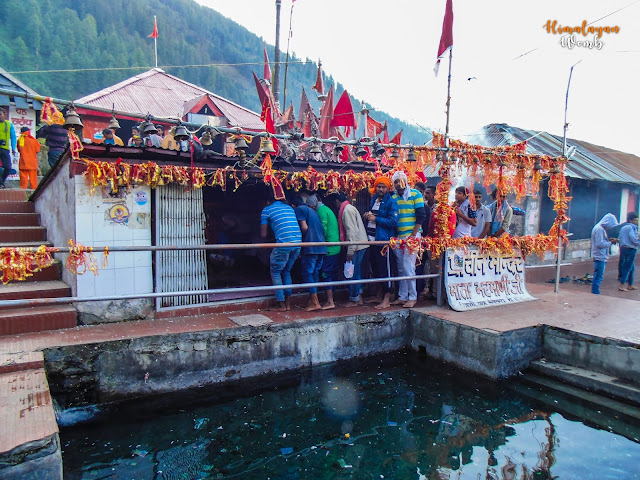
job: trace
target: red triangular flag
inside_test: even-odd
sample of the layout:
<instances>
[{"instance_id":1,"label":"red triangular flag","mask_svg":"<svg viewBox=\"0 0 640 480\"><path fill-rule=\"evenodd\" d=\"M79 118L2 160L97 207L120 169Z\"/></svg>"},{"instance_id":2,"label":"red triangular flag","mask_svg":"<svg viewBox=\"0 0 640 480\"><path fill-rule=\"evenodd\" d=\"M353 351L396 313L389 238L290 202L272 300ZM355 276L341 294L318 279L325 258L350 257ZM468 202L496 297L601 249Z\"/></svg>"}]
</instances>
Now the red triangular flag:
<instances>
[{"instance_id":1,"label":"red triangular flag","mask_svg":"<svg viewBox=\"0 0 640 480\"><path fill-rule=\"evenodd\" d=\"M276 132L270 105L265 110L265 122L266 130L268 133L275 134ZM273 156L277 156L279 153L279 146L278 139L274 137L271 137L276 154Z\"/></svg>"},{"instance_id":2,"label":"red triangular flag","mask_svg":"<svg viewBox=\"0 0 640 480\"><path fill-rule=\"evenodd\" d=\"M316 82L312 89L317 91L318 95L324 95L324 86L322 72L322 64L320 61L318 64L318 68Z\"/></svg>"},{"instance_id":3,"label":"red triangular flag","mask_svg":"<svg viewBox=\"0 0 640 480\"><path fill-rule=\"evenodd\" d=\"M385 120L384 127L384 131L382 143L384 144L388 144L389 143L389 139L388 130L387 120Z\"/></svg>"},{"instance_id":4,"label":"red triangular flag","mask_svg":"<svg viewBox=\"0 0 640 480\"><path fill-rule=\"evenodd\" d=\"M436 77L438 74L439 66L441 58L445 53L453 44L453 38L452 31L453 19L452 0L447 0L444 19L443 22L443 28L437 54L437 61L434 70Z\"/></svg>"},{"instance_id":5,"label":"red triangular flag","mask_svg":"<svg viewBox=\"0 0 640 480\"><path fill-rule=\"evenodd\" d=\"M400 145L401 144L401 140L403 129L401 129L390 141L389 143Z\"/></svg>"},{"instance_id":6,"label":"red triangular flag","mask_svg":"<svg viewBox=\"0 0 640 480\"><path fill-rule=\"evenodd\" d=\"M265 42L264 44L264 64L263 79L271 83L272 77L268 55L266 44Z\"/></svg>"},{"instance_id":7,"label":"red triangular flag","mask_svg":"<svg viewBox=\"0 0 640 480\"><path fill-rule=\"evenodd\" d=\"M331 85L325 101L321 110L320 115L320 123L319 127L320 133L322 138L327 139L331 137L331 121L333 117L334 109L333 105L334 93L333 85Z\"/></svg>"},{"instance_id":8,"label":"red triangular flag","mask_svg":"<svg viewBox=\"0 0 640 480\"><path fill-rule=\"evenodd\" d=\"M357 124L351 101L347 91L345 90L336 105L333 114L333 118L331 119L330 126L333 127L341 126L348 127L357 128Z\"/></svg>"},{"instance_id":9,"label":"red triangular flag","mask_svg":"<svg viewBox=\"0 0 640 480\"><path fill-rule=\"evenodd\" d=\"M150 37L147 38L158 38L158 31L156 18L154 15L154 26L152 34L148 36Z\"/></svg>"}]
</instances>

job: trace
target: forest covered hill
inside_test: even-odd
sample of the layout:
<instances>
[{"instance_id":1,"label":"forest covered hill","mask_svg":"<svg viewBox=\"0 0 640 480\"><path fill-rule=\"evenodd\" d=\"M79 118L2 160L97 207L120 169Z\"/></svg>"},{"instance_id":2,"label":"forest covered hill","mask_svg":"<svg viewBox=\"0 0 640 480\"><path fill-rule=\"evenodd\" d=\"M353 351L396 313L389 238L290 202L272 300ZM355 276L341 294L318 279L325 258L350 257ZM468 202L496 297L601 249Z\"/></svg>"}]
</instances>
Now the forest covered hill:
<instances>
[{"instance_id":1,"label":"forest covered hill","mask_svg":"<svg viewBox=\"0 0 640 480\"><path fill-rule=\"evenodd\" d=\"M179 67L163 68L169 73L198 85L255 111L261 110L251 73L252 69L261 78L262 65L227 65L263 61L263 40L243 27L210 8L204 7L191 0L111 0L103 2L92 0L2 0L0 4L0 67L10 72L41 70L96 69L92 71L47 73L13 73L16 77L41 94L66 99L79 98L142 72L154 65L153 40L147 37L153 31L153 16L157 17L159 27L158 48L159 66L226 64L222 66ZM320 104L309 89L315 82L317 64L311 60L292 57L292 61L308 60L304 63L290 65L287 78L287 106L292 102L297 114L303 85L317 113ZM417 127L380 112L375 112L375 120L388 121L390 137L403 128L403 142L425 143L431 136ZM325 76L325 85L336 84L336 101L344 88L330 76ZM352 96L354 108L361 102ZM273 46L268 49L273 60ZM281 67L281 83L284 75Z\"/></svg>"}]
</instances>

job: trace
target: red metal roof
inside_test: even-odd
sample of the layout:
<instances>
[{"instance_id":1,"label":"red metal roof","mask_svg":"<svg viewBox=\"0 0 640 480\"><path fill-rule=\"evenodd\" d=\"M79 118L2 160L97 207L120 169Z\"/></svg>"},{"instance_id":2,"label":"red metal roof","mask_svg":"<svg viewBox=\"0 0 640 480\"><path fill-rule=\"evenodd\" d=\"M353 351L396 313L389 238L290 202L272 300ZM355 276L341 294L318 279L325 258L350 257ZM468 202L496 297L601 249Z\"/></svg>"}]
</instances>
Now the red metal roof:
<instances>
[{"instance_id":1,"label":"red metal roof","mask_svg":"<svg viewBox=\"0 0 640 480\"><path fill-rule=\"evenodd\" d=\"M115 108L115 110L143 115L150 114L157 117L164 117L183 118L185 102L190 102L195 99L207 95L228 120L230 126L262 131L265 127L258 113L236 104L205 89L168 74L161 69L155 68L145 72L77 100L78 103L96 106L104 108Z\"/></svg>"}]
</instances>

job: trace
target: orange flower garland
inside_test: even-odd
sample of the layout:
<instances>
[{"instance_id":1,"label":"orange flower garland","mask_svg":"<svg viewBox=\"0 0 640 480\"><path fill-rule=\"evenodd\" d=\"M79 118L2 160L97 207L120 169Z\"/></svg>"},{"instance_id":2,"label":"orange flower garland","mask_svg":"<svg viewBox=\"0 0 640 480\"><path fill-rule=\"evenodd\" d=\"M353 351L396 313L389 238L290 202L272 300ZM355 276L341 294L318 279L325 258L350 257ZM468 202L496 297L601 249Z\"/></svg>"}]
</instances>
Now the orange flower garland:
<instances>
[{"instance_id":1,"label":"orange flower garland","mask_svg":"<svg viewBox=\"0 0 640 480\"><path fill-rule=\"evenodd\" d=\"M28 277L52 265L54 261L53 254L59 249L51 247L41 246L34 250L27 248L18 248L14 247L0 248L0 266L2 269L2 275L1 279L3 284L16 280L23 281Z\"/></svg>"}]
</instances>

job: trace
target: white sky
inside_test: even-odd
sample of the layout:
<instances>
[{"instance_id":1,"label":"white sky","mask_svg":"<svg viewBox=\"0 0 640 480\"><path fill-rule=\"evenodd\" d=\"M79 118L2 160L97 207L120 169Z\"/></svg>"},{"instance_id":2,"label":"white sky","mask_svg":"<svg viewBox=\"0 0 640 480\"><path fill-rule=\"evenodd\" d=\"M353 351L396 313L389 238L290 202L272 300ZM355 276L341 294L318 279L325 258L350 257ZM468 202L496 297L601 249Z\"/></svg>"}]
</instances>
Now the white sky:
<instances>
[{"instance_id":1,"label":"white sky","mask_svg":"<svg viewBox=\"0 0 640 480\"><path fill-rule=\"evenodd\" d=\"M588 0L540 0L533 2L498 0L453 0L454 19L453 30L454 42L452 72L450 133L454 137L472 142L466 135L489 123L500 123L562 135L566 91L570 67L582 60L574 69L569 97L568 137L640 155L639 123L640 99L637 89L640 77L640 0L611 0L607 2ZM448 60L442 62L438 79L433 72L442 25L446 0L297 0L293 12L293 36L290 49L301 58L322 59L324 70L340 82L353 95L403 120L444 132ZM196 0L201 4L211 7L265 39L271 44L275 43L275 0ZM568 27L591 22L624 7L593 26L619 26L619 34L603 34L601 50L576 47L569 49L560 46L560 35L548 34L544 26L550 19ZM281 19L281 50L285 52L292 0L282 0ZM590 34L579 39L593 39Z\"/></svg>"}]
</instances>

